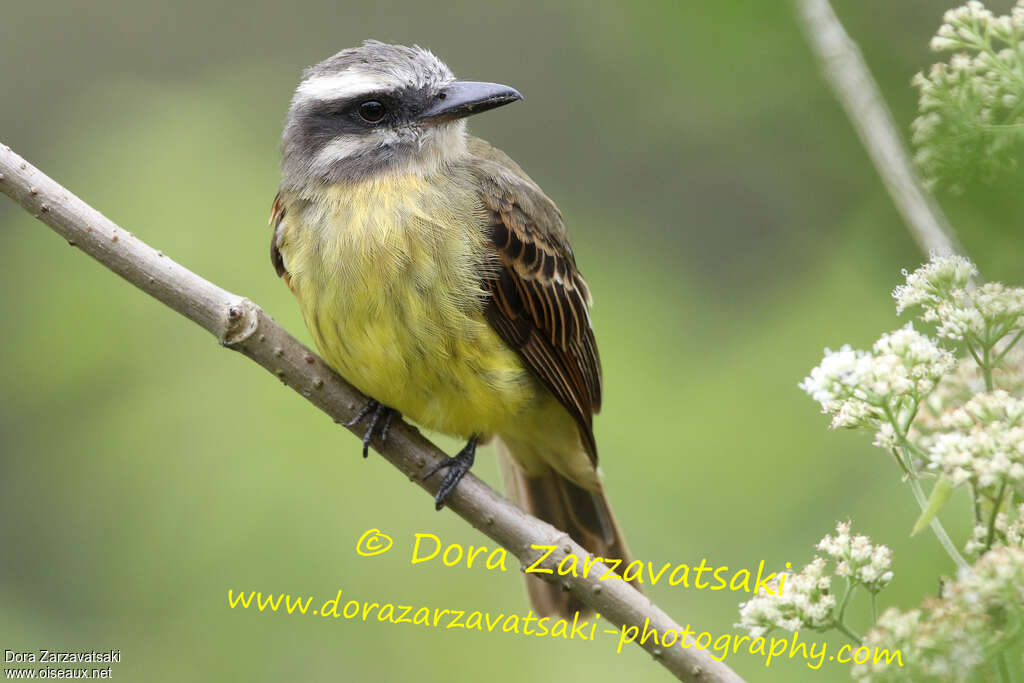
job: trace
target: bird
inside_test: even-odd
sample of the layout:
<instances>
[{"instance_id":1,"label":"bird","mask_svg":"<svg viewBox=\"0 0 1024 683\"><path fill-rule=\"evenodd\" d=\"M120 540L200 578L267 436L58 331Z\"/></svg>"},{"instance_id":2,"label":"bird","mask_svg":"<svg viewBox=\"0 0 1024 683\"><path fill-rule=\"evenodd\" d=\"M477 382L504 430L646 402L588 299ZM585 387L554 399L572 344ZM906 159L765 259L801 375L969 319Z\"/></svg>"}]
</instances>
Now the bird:
<instances>
[{"instance_id":1,"label":"bird","mask_svg":"<svg viewBox=\"0 0 1024 683\"><path fill-rule=\"evenodd\" d=\"M560 529L595 556L628 562L628 548L607 502L592 425L602 401L602 372L590 315L591 293L577 266L563 217L556 205L508 154L467 132L466 117L524 99L516 89L495 83L459 80L430 50L369 40L306 69L289 105L281 141L281 182L271 210L271 261L297 300L309 332L327 364L371 399L348 425L366 424L361 451L386 440L391 421L399 414L426 428L465 439L466 447L424 474L424 481L441 474L434 505L439 509L474 463L477 445L494 440L507 493L521 508ZM527 576L528 597L542 615L589 614L587 607L559 586Z\"/></svg>"}]
</instances>

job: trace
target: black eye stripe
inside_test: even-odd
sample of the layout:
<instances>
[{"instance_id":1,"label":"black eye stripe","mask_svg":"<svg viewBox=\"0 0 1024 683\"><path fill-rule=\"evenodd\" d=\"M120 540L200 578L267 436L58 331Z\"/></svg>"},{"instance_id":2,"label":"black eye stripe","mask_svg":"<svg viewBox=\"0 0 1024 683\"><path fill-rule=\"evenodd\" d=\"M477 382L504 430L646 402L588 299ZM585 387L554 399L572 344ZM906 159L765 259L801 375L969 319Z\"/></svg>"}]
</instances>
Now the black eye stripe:
<instances>
[{"instance_id":1,"label":"black eye stripe","mask_svg":"<svg viewBox=\"0 0 1024 683\"><path fill-rule=\"evenodd\" d=\"M415 120L419 112L432 104L437 96L435 91L420 88L414 89L409 88L400 90L368 92L353 96L329 100L322 100L311 105L305 115L323 120L325 130L346 131L356 133L380 126L392 126ZM360 110L363 105L370 102L380 103L384 108L384 115L378 119L373 118L376 114L365 116Z\"/></svg>"}]
</instances>

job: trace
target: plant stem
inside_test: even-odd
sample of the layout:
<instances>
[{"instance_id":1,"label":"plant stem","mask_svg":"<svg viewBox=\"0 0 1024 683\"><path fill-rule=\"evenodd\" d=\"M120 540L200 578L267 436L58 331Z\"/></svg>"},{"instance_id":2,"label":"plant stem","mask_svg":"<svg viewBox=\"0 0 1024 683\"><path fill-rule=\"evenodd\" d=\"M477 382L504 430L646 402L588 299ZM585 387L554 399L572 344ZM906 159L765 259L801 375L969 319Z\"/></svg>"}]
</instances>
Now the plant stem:
<instances>
[{"instance_id":1,"label":"plant stem","mask_svg":"<svg viewBox=\"0 0 1024 683\"><path fill-rule=\"evenodd\" d=\"M905 436L909 431L911 425L916 417L920 404L920 399L918 399L913 401L912 406L908 412L906 422L898 428L901 434Z\"/></svg>"},{"instance_id":2,"label":"plant stem","mask_svg":"<svg viewBox=\"0 0 1024 683\"><path fill-rule=\"evenodd\" d=\"M892 449L892 455L903 471L908 478L913 476L909 469L907 467L902 458L899 454L897 449Z\"/></svg>"},{"instance_id":3,"label":"plant stem","mask_svg":"<svg viewBox=\"0 0 1024 683\"><path fill-rule=\"evenodd\" d=\"M900 458L898 452L894 450L894 455L903 467L915 498L923 512L927 508L928 502L919 481L912 459L909 454L904 458ZM954 545L939 519L935 517L929 525L936 536L940 544L958 567L962 569L970 567ZM917 449L909 441L903 433L899 432L899 426L887 408L887 412L893 421L893 425L896 430L902 444L906 450Z\"/></svg>"},{"instance_id":4,"label":"plant stem","mask_svg":"<svg viewBox=\"0 0 1024 683\"><path fill-rule=\"evenodd\" d=\"M893 117L856 44L852 41L827 0L795 0L805 35L816 55L826 78L849 117L909 230L925 254L936 252L941 254L962 253L946 218L938 205L922 185Z\"/></svg>"},{"instance_id":5,"label":"plant stem","mask_svg":"<svg viewBox=\"0 0 1024 683\"><path fill-rule=\"evenodd\" d=\"M835 628L859 645L863 642L861 637L844 624L840 622L835 623Z\"/></svg>"},{"instance_id":6,"label":"plant stem","mask_svg":"<svg viewBox=\"0 0 1024 683\"><path fill-rule=\"evenodd\" d=\"M982 359L982 358L978 356L970 342L966 342L965 345L970 354L975 361L979 368L984 368L985 364Z\"/></svg>"},{"instance_id":7,"label":"plant stem","mask_svg":"<svg viewBox=\"0 0 1024 683\"><path fill-rule=\"evenodd\" d=\"M989 520L985 551L990 550L994 541L996 520L1003 502L1007 486L1007 480L1004 476L998 494L994 502L992 512Z\"/></svg>"},{"instance_id":8,"label":"plant stem","mask_svg":"<svg viewBox=\"0 0 1024 683\"><path fill-rule=\"evenodd\" d=\"M983 362L981 365L984 377L987 392L992 392L994 389L994 384L992 374L992 369L990 361L990 356L991 346L984 346L982 357Z\"/></svg>"},{"instance_id":9,"label":"plant stem","mask_svg":"<svg viewBox=\"0 0 1024 683\"><path fill-rule=\"evenodd\" d=\"M936 517L931 521L930 526L932 530L935 534L940 544L957 566L960 569L966 569L970 566L961 555L953 543L942 525L940 520ZM927 508L927 498L924 493L919 481L916 477L910 477L909 482L916 500L923 511Z\"/></svg>"},{"instance_id":10,"label":"plant stem","mask_svg":"<svg viewBox=\"0 0 1024 683\"><path fill-rule=\"evenodd\" d=\"M969 566L954 545L937 516L929 523L940 544L959 568L965 568ZM904 460L904 466L908 473L908 479L914 495L922 511L927 509L928 502L919 481L912 457L908 453ZM917 449L906 437L905 433L900 431L900 426L886 406L886 412L896 430L902 446L908 451Z\"/></svg>"},{"instance_id":11,"label":"plant stem","mask_svg":"<svg viewBox=\"0 0 1024 683\"><path fill-rule=\"evenodd\" d=\"M1024 336L1024 330L1020 330L1015 336L1003 349L995 359L994 358L993 364L999 364L1007 354Z\"/></svg>"},{"instance_id":12,"label":"plant stem","mask_svg":"<svg viewBox=\"0 0 1024 683\"><path fill-rule=\"evenodd\" d=\"M849 576L846 579L846 590L841 601L838 617L838 622L843 623L844 621L844 616L850 599L857 586L850 581Z\"/></svg>"},{"instance_id":13,"label":"plant stem","mask_svg":"<svg viewBox=\"0 0 1024 683\"><path fill-rule=\"evenodd\" d=\"M877 618L878 620L877 611L877 593L872 591L871 596L871 605L872 625L877 624Z\"/></svg>"},{"instance_id":14,"label":"plant stem","mask_svg":"<svg viewBox=\"0 0 1024 683\"><path fill-rule=\"evenodd\" d=\"M979 494L976 486L973 482L969 484L972 498L972 503L975 525L981 524L983 520L981 509L981 503Z\"/></svg>"}]
</instances>

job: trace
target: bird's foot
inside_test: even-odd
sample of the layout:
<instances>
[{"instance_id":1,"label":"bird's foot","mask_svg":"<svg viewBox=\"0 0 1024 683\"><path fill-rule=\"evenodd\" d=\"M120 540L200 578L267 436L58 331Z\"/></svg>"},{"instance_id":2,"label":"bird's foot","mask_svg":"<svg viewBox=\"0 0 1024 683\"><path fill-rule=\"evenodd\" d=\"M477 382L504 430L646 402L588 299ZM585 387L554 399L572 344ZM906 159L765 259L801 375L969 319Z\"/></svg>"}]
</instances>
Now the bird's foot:
<instances>
[{"instance_id":1,"label":"bird's foot","mask_svg":"<svg viewBox=\"0 0 1024 683\"><path fill-rule=\"evenodd\" d=\"M447 470L435 497L435 510L441 510L446 500L461 480L470 470L474 462L477 443L477 438L473 437L457 455L439 463L430 469L421 479L425 480L440 470Z\"/></svg>"},{"instance_id":2,"label":"bird's foot","mask_svg":"<svg viewBox=\"0 0 1024 683\"><path fill-rule=\"evenodd\" d=\"M379 444L384 445L393 418L397 415L397 411L388 407L371 398L353 419L343 424L350 428L372 413L369 425L362 438L362 453L364 458L368 457L368 449L374 436L379 435Z\"/></svg>"}]
</instances>

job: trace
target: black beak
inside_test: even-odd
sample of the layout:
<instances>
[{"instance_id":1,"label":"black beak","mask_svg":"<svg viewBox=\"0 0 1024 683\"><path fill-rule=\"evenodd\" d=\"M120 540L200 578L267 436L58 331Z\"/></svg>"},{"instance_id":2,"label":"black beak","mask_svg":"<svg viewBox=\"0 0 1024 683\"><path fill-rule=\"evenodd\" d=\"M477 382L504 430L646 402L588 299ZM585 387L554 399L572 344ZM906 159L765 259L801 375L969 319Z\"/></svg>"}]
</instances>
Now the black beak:
<instances>
[{"instance_id":1,"label":"black beak","mask_svg":"<svg viewBox=\"0 0 1024 683\"><path fill-rule=\"evenodd\" d=\"M500 84L481 82L455 81L438 93L428 107L418 117L420 121L441 122L453 120L492 109L522 99L522 95L514 89Z\"/></svg>"}]
</instances>

